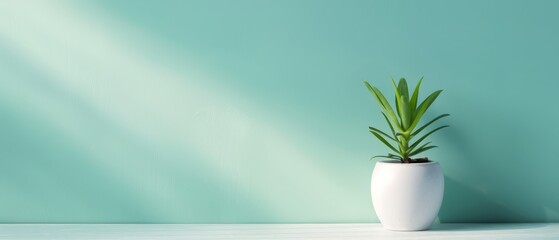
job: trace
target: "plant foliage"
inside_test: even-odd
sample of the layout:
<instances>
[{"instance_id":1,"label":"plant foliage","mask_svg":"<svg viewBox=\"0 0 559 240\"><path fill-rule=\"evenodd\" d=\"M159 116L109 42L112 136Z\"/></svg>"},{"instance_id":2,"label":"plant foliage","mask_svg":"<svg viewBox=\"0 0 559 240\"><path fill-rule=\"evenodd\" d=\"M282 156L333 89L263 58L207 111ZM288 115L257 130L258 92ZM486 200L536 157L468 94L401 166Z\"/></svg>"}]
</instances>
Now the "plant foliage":
<instances>
[{"instance_id":1,"label":"plant foliage","mask_svg":"<svg viewBox=\"0 0 559 240\"><path fill-rule=\"evenodd\" d=\"M379 89L371 85L367 81L363 81L365 85L377 102L381 108L381 112L390 129L389 134L374 127L369 127L369 131L381 142L389 148L392 152L386 155L375 156L370 159L381 157L399 160L403 163L426 162L428 158L411 158L411 157L428 150L437 147L429 142L424 143L427 137L439 130L450 126L444 125L433 129L424 134L421 133L433 123L442 118L449 116L449 114L441 114L418 128L419 122L427 110L440 94L443 90L438 90L432 93L419 103L419 91L423 78L421 78L415 87L411 96L410 96L406 79L401 78L397 84L392 79L395 95L395 108L393 109L389 102Z\"/></svg>"}]
</instances>

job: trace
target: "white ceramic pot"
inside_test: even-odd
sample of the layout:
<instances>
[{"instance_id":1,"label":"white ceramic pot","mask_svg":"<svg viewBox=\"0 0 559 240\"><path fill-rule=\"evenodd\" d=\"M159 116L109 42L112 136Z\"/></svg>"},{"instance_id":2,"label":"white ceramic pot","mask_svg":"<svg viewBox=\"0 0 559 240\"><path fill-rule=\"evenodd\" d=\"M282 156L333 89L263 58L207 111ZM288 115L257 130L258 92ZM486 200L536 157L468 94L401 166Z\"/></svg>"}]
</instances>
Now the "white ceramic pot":
<instances>
[{"instance_id":1,"label":"white ceramic pot","mask_svg":"<svg viewBox=\"0 0 559 240\"><path fill-rule=\"evenodd\" d=\"M402 231L416 231L429 229L434 221L439 211L442 202L444 190L444 178L439 164L435 162L403 164L398 161L378 161L375 165L372 176L371 185L371 191L372 199L375 211L384 228L391 230Z\"/></svg>"}]
</instances>

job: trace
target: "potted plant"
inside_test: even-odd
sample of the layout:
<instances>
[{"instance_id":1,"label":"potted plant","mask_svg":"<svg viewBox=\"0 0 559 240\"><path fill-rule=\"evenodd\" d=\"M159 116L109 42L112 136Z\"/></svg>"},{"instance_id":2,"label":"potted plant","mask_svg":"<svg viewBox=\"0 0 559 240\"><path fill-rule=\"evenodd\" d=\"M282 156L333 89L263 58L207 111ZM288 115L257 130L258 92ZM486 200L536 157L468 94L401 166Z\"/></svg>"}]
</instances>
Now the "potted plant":
<instances>
[{"instance_id":1,"label":"potted plant","mask_svg":"<svg viewBox=\"0 0 559 240\"><path fill-rule=\"evenodd\" d=\"M419 90L423 77L419 80L411 96L408 90L408 85L405 79L401 78L397 85L392 79L395 95L395 110L390 104L381 91L364 80L363 82L380 106L382 114L390 130L388 133L373 127L369 127L369 131L382 143L390 149L391 153L372 157L371 159L381 157L389 160L376 161L372 175L371 186L371 194L374 208L380 221L386 229L402 231L413 231L429 229L436 218L442 202L444 189L444 178L438 163L430 160L426 157L415 157L419 154L436 147L429 142L424 142L428 136L441 129L448 127L448 125L441 126L422 134L425 129L435 122L450 115L446 114L440 115L419 127L420 121L427 110L443 90L434 91L419 104Z\"/></svg>"}]
</instances>

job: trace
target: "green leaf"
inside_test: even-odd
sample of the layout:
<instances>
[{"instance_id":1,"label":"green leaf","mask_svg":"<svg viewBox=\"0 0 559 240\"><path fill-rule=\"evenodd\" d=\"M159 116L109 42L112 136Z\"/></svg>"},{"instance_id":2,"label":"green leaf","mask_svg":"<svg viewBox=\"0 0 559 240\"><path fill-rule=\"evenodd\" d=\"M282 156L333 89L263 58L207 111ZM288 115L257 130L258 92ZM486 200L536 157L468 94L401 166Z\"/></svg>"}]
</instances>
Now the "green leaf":
<instances>
[{"instance_id":1,"label":"green leaf","mask_svg":"<svg viewBox=\"0 0 559 240\"><path fill-rule=\"evenodd\" d=\"M398 141L397 140L389 135L378 129L373 127L369 127L370 131L374 131L383 135L394 141Z\"/></svg>"},{"instance_id":2,"label":"green leaf","mask_svg":"<svg viewBox=\"0 0 559 240\"><path fill-rule=\"evenodd\" d=\"M411 134L412 137L418 134L419 133L428 126L438 120L445 117L450 116L450 114L443 114L441 115L440 115L427 123L415 131Z\"/></svg>"},{"instance_id":3,"label":"green leaf","mask_svg":"<svg viewBox=\"0 0 559 240\"><path fill-rule=\"evenodd\" d=\"M395 100L397 113L400 118L401 125L404 132L409 127L410 123L410 117L411 119L409 104L409 94L406 80L403 78L401 78L397 86L393 78L392 81L395 94Z\"/></svg>"},{"instance_id":4,"label":"green leaf","mask_svg":"<svg viewBox=\"0 0 559 240\"><path fill-rule=\"evenodd\" d=\"M401 160L401 158L397 156L390 154L386 155L379 155L371 157L369 160L370 161L375 158L377 158L381 157L393 159L397 160Z\"/></svg>"},{"instance_id":5,"label":"green leaf","mask_svg":"<svg viewBox=\"0 0 559 240\"><path fill-rule=\"evenodd\" d=\"M391 131L394 137L396 137L396 134L393 127L391 123L388 119L384 112L381 112L383 115L390 128Z\"/></svg>"},{"instance_id":6,"label":"green leaf","mask_svg":"<svg viewBox=\"0 0 559 240\"><path fill-rule=\"evenodd\" d=\"M399 98L399 106L398 111L399 111L403 129L406 130L409 128L411 116L410 111L409 93L408 88L407 82L405 78L401 78L398 84L398 90L397 88L399 94L397 94Z\"/></svg>"},{"instance_id":7,"label":"green leaf","mask_svg":"<svg viewBox=\"0 0 559 240\"><path fill-rule=\"evenodd\" d=\"M399 100L400 102L399 97L397 91L394 97L395 106L396 114L397 112L399 119L400 117L400 122L402 118L400 111L399 112L400 107Z\"/></svg>"},{"instance_id":8,"label":"green leaf","mask_svg":"<svg viewBox=\"0 0 559 240\"><path fill-rule=\"evenodd\" d=\"M398 120L392 108L382 93L377 88L370 85L367 81L363 81L368 89L375 98L380 106L381 106L383 110L388 116L392 121L392 122L399 130L403 130L402 129Z\"/></svg>"},{"instance_id":9,"label":"green leaf","mask_svg":"<svg viewBox=\"0 0 559 240\"><path fill-rule=\"evenodd\" d=\"M392 80L395 96L394 95L395 109L397 114L400 119L400 121L399 125L402 126L404 126L400 123L402 123L402 115L400 111L401 104L400 99L401 95L400 95L398 87L395 82L393 78L390 80Z\"/></svg>"},{"instance_id":10,"label":"green leaf","mask_svg":"<svg viewBox=\"0 0 559 240\"><path fill-rule=\"evenodd\" d=\"M402 141L397 141L399 149L398 153L402 155L404 154L401 154L405 152L405 147Z\"/></svg>"},{"instance_id":11,"label":"green leaf","mask_svg":"<svg viewBox=\"0 0 559 240\"><path fill-rule=\"evenodd\" d=\"M405 132L409 127L410 125L410 111L408 99L404 96L402 95L400 98L399 110L400 116L402 122L402 126Z\"/></svg>"},{"instance_id":12,"label":"green leaf","mask_svg":"<svg viewBox=\"0 0 559 240\"><path fill-rule=\"evenodd\" d=\"M377 133L373 131L370 132L376 137L383 143L392 150L397 153L399 152L399 151L385 140L382 136Z\"/></svg>"},{"instance_id":13,"label":"green leaf","mask_svg":"<svg viewBox=\"0 0 559 240\"><path fill-rule=\"evenodd\" d=\"M431 94L422 102L418 108L418 109L413 118L413 122L412 123L407 131L411 132L416 127L420 120L423 115L429 107L436 99L442 91L443 90L437 90Z\"/></svg>"},{"instance_id":14,"label":"green leaf","mask_svg":"<svg viewBox=\"0 0 559 240\"><path fill-rule=\"evenodd\" d=\"M413 117L417 108L417 103L419 95L419 91L421 83L422 83L423 77L422 77L417 84L415 88L412 96L410 102L411 116Z\"/></svg>"},{"instance_id":15,"label":"green leaf","mask_svg":"<svg viewBox=\"0 0 559 240\"><path fill-rule=\"evenodd\" d=\"M416 155L420 153L428 150L434 148L439 147L437 146L429 146L427 147L422 147L416 150L408 155L410 157Z\"/></svg>"},{"instance_id":16,"label":"green leaf","mask_svg":"<svg viewBox=\"0 0 559 240\"><path fill-rule=\"evenodd\" d=\"M407 82L405 78L401 78L399 81L398 87L398 91L400 94L400 96L404 96L409 99L409 94Z\"/></svg>"},{"instance_id":17,"label":"green leaf","mask_svg":"<svg viewBox=\"0 0 559 240\"><path fill-rule=\"evenodd\" d=\"M415 147L430 135L435 132L439 130L444 128L449 127L449 125L445 125L440 127L439 127L429 132L423 136L415 142L409 147L409 149L413 149Z\"/></svg>"}]
</instances>

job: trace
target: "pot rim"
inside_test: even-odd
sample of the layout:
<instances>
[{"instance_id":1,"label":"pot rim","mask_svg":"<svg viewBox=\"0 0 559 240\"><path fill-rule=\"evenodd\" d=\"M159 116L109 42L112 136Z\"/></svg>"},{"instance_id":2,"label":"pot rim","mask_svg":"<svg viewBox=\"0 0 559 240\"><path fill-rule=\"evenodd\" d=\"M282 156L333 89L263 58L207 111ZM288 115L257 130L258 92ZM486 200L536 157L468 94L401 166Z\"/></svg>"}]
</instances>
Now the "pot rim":
<instances>
[{"instance_id":1,"label":"pot rim","mask_svg":"<svg viewBox=\"0 0 559 240\"><path fill-rule=\"evenodd\" d=\"M381 160L383 161L379 161L375 162L378 164L395 165L410 166L422 166L427 165L438 164L438 162L437 161L433 161L418 163L402 163L398 160Z\"/></svg>"}]
</instances>

